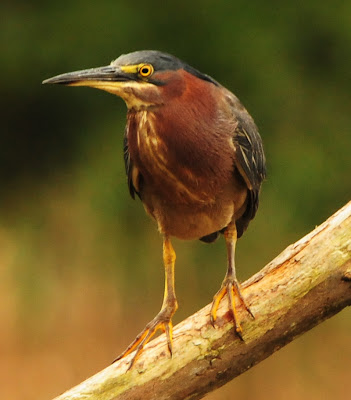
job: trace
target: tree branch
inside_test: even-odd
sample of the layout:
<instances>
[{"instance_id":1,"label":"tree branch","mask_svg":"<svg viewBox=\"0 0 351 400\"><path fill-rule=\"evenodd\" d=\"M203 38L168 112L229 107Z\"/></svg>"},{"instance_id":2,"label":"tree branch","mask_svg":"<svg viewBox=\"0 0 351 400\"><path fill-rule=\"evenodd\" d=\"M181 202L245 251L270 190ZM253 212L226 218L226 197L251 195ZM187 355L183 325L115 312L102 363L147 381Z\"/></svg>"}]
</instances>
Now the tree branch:
<instances>
[{"instance_id":1,"label":"tree branch","mask_svg":"<svg viewBox=\"0 0 351 400\"><path fill-rule=\"evenodd\" d=\"M245 298L256 318L252 320L243 309L239 307L239 316L242 320L244 342L240 341L233 332L232 320L227 308L227 301L222 301L219 309L216 328L211 327L209 315L210 304L179 324L174 329L174 353L171 359L168 353L165 336L161 335L147 346L136 363L130 371L126 372L132 355L113 364L54 400L80 400L183 399L199 399L205 394L222 385L252 367L297 337L338 312L351 303L351 201L349 203L309 234L286 249L265 267L242 285Z\"/></svg>"}]
</instances>

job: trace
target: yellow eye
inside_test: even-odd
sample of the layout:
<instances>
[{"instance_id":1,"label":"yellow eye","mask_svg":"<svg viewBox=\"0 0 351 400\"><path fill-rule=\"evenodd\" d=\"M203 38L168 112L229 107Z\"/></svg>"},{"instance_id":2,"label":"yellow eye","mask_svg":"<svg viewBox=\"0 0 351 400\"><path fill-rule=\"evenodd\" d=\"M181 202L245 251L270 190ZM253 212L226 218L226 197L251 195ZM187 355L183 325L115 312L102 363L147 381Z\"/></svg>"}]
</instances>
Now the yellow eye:
<instances>
[{"instance_id":1,"label":"yellow eye","mask_svg":"<svg viewBox=\"0 0 351 400\"><path fill-rule=\"evenodd\" d=\"M149 64L141 64L139 68L139 72L140 76L145 77L147 77L151 75L154 71L153 66Z\"/></svg>"}]
</instances>

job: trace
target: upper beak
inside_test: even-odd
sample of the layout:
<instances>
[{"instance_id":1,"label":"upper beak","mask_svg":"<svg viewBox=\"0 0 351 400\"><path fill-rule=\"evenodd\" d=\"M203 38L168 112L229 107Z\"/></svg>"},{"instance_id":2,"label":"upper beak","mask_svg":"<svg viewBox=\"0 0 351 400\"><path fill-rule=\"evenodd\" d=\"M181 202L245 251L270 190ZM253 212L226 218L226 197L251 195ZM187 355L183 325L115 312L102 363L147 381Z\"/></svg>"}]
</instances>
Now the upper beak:
<instances>
[{"instance_id":1,"label":"upper beak","mask_svg":"<svg viewBox=\"0 0 351 400\"><path fill-rule=\"evenodd\" d=\"M90 83L95 82L122 82L134 80L134 75L132 74L123 72L120 67L114 66L106 66L67 73L47 79L42 82L44 84L51 83L49 84L79 85L84 86L82 85L90 86L89 82Z\"/></svg>"}]
</instances>

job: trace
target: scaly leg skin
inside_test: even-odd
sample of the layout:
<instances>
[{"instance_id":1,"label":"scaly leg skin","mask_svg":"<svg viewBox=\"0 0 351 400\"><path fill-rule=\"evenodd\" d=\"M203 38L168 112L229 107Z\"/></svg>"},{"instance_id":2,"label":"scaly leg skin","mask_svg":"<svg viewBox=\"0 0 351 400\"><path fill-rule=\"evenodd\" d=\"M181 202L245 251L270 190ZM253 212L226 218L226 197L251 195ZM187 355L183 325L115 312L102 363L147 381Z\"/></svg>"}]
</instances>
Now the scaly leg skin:
<instances>
[{"instance_id":1,"label":"scaly leg skin","mask_svg":"<svg viewBox=\"0 0 351 400\"><path fill-rule=\"evenodd\" d=\"M128 368L128 371L135 363L135 362L141 353L144 347L152 337L159 329L166 333L167 342L169 351L172 357L173 328L171 319L178 307L175 293L174 276L174 270L176 255L168 236L165 236L163 242L163 258L165 270L165 287L163 303L160 311L153 320L148 323L144 329L127 348L124 352L117 357L113 362L122 359L135 350L136 352Z\"/></svg>"},{"instance_id":2,"label":"scaly leg skin","mask_svg":"<svg viewBox=\"0 0 351 400\"><path fill-rule=\"evenodd\" d=\"M239 283L236 277L235 264L235 249L237 238L236 224L232 222L226 229L224 233L227 249L227 257L228 261L227 272L220 289L214 296L210 314L211 322L214 327L216 319L218 307L220 302L225 295L227 295L229 309L232 311L235 331L239 338L243 341L242 332L242 328L238 316L235 301L235 295L237 295L241 304L242 304L248 313L254 318L254 315L246 304L240 289Z\"/></svg>"}]
</instances>

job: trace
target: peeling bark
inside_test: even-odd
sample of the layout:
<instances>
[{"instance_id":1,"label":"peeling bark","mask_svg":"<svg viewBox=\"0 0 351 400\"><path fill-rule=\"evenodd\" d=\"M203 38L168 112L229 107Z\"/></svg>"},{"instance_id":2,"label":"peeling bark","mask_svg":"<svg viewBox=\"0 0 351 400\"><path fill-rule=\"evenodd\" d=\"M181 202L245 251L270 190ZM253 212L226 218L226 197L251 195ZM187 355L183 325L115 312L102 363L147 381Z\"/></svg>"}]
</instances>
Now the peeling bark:
<instances>
[{"instance_id":1,"label":"peeling bark","mask_svg":"<svg viewBox=\"0 0 351 400\"><path fill-rule=\"evenodd\" d=\"M227 301L222 301L218 311L217 324L215 328L211 326L209 316L210 304L179 324L174 329L174 355L170 359L164 334L148 344L132 369L126 373L132 354L114 364L53 400L110 400L155 399L159 400L198 399L254 366L297 337L351 304L351 201L325 222L303 238L286 249L265 267L242 285L244 296L255 316L255 320L251 319L242 307L238 307L239 317L242 321L244 343L234 335L232 320L227 309Z\"/></svg>"}]
</instances>

